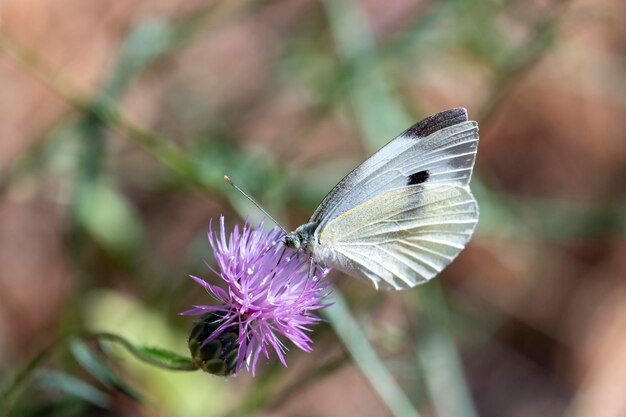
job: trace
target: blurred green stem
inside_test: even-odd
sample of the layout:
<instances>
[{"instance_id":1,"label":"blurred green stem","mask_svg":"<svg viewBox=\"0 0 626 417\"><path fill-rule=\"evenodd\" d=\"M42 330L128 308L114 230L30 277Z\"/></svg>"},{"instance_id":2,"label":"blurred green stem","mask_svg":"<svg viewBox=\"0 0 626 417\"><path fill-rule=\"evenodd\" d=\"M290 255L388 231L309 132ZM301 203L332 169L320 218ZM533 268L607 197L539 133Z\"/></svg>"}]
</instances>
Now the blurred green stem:
<instances>
[{"instance_id":1,"label":"blurred green stem","mask_svg":"<svg viewBox=\"0 0 626 417\"><path fill-rule=\"evenodd\" d=\"M439 282L435 281L423 286L416 293L419 306L423 308L426 320L426 329L417 342L415 352L425 376L425 380L428 392L438 416L445 417L477 417L469 390L464 378L463 366L449 329L451 324L450 315L443 290Z\"/></svg>"},{"instance_id":2,"label":"blurred green stem","mask_svg":"<svg viewBox=\"0 0 626 417\"><path fill-rule=\"evenodd\" d=\"M196 162L175 144L139 126L127 118L121 113L107 96L102 95L96 100L55 69L47 62L32 51L17 43L4 32L0 30L0 50L11 55L51 89L62 97L76 109L91 115L104 125L111 127L143 148L157 159L160 163L173 171L187 182L203 189L210 189L207 183L203 181Z\"/></svg>"},{"instance_id":3,"label":"blurred green stem","mask_svg":"<svg viewBox=\"0 0 626 417\"><path fill-rule=\"evenodd\" d=\"M61 73L36 54L18 43L0 29L0 49L12 56L54 91L60 95L77 110L97 119L106 127L108 121L115 122L113 128L143 147L160 162L167 166L184 179L192 179L204 189L208 185L202 181L192 160L177 148L165 140L137 126L116 111L113 102L148 65L156 60L179 50L204 28L213 22L223 24L243 10L248 0L234 0L227 2L213 1L191 12L187 15L170 22L159 18L148 18L135 27L122 45L116 68L106 82L105 93L94 99L75 85ZM39 167L33 161L40 157L41 150L49 135L42 135L26 154L0 173L0 194L4 191L10 184L30 170ZM63 119L68 115L64 114L59 120Z\"/></svg>"},{"instance_id":4,"label":"blurred green stem","mask_svg":"<svg viewBox=\"0 0 626 417\"><path fill-rule=\"evenodd\" d=\"M342 65L347 66L351 69L351 76L349 88L350 103L353 107L356 119L369 153L380 148L382 144L381 140L386 140L397 132L399 126L407 126L410 122L410 118L401 104L397 102L393 96L391 88L384 75L378 59L374 37L368 26L368 21L365 15L359 7L359 2L352 0L326 0L324 4L327 14L330 27Z\"/></svg>"},{"instance_id":5,"label":"blurred green stem","mask_svg":"<svg viewBox=\"0 0 626 417\"><path fill-rule=\"evenodd\" d=\"M343 297L339 292L335 290L330 301L334 304L322 311L323 315L328 318L336 334L349 352L355 363L363 373L392 414L397 417L420 416L392 375L382 362L364 334L359 324L353 317Z\"/></svg>"},{"instance_id":6,"label":"blurred green stem","mask_svg":"<svg viewBox=\"0 0 626 417\"><path fill-rule=\"evenodd\" d=\"M19 395L20 391L23 390L37 368L58 346L61 341L66 340L62 338L55 341L47 347L37 353L37 354L15 377L9 385L0 395L0 409L4 412L6 416L10 416L13 405Z\"/></svg>"},{"instance_id":7,"label":"blurred green stem","mask_svg":"<svg viewBox=\"0 0 626 417\"><path fill-rule=\"evenodd\" d=\"M488 121L500 104L513 90L520 81L540 60L548 49L554 45L555 39L555 33L558 22L565 12L571 0L558 0L552 8L543 15L530 31L531 35L529 39L511 52L504 66L496 71L495 78L491 84L491 90L486 99L482 104L477 119L482 124Z\"/></svg>"}]
</instances>

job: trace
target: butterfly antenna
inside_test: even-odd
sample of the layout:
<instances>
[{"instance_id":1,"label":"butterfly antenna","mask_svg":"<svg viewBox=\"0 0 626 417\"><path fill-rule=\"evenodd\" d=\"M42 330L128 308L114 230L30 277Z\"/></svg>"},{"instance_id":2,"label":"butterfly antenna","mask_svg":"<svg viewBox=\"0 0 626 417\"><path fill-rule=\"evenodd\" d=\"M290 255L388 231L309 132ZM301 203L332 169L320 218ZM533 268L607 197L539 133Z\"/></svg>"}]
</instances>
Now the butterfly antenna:
<instances>
[{"instance_id":1,"label":"butterfly antenna","mask_svg":"<svg viewBox=\"0 0 626 417\"><path fill-rule=\"evenodd\" d=\"M263 213L275 223L285 234L287 233L285 229L258 203L250 196L246 193L234 183L232 181L228 176L224 175L225 182L232 186L236 190L249 200L252 203Z\"/></svg>"}]
</instances>

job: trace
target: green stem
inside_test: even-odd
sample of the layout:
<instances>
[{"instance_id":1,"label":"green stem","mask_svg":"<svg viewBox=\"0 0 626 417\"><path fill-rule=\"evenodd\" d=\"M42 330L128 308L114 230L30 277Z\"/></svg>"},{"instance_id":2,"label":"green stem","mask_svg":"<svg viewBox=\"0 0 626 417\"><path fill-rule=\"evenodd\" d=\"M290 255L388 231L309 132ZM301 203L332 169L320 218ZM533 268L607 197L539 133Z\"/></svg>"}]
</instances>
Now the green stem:
<instances>
[{"instance_id":1,"label":"green stem","mask_svg":"<svg viewBox=\"0 0 626 417\"><path fill-rule=\"evenodd\" d=\"M59 338L42 350L26 365L22 371L18 373L8 387L0 396L0 410L3 410L8 417L11 413L12 405L12 401L18 394L19 389L23 387L30 378L39 365L59 346L60 342L64 342L65 338Z\"/></svg>"},{"instance_id":2,"label":"green stem","mask_svg":"<svg viewBox=\"0 0 626 417\"><path fill-rule=\"evenodd\" d=\"M40 56L13 40L5 33L0 30L0 50L14 57L16 61L23 65L52 90L63 98L76 109L91 115L104 125L109 126L124 136L130 139L156 158L163 165L167 167L189 183L203 189L210 189L200 174L196 161L191 158L180 148L172 142L139 126L127 118L121 113L107 96L101 95L95 100L86 92L56 70Z\"/></svg>"},{"instance_id":3,"label":"green stem","mask_svg":"<svg viewBox=\"0 0 626 417\"><path fill-rule=\"evenodd\" d=\"M420 415L386 366L381 360L349 310L345 300L337 290L332 295L332 305L321 312L328 319L336 334L348 351L356 364L394 417L419 417Z\"/></svg>"},{"instance_id":4,"label":"green stem","mask_svg":"<svg viewBox=\"0 0 626 417\"><path fill-rule=\"evenodd\" d=\"M81 334L81 337L88 340L107 341L116 343L122 346L137 359L148 364L164 369L176 371L194 371L199 369L191 360L185 363L177 364L168 363L154 358L154 356L148 355L138 349L124 338L115 334L104 332L98 332L94 333L85 333Z\"/></svg>"}]
</instances>

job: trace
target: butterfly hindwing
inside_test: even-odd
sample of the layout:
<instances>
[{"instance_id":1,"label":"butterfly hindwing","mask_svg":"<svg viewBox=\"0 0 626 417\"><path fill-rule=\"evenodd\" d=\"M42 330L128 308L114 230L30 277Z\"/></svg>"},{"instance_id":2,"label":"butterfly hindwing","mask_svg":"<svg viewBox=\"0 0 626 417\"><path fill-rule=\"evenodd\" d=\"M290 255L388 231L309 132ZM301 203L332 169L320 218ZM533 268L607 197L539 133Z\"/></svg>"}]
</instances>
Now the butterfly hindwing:
<instances>
[{"instance_id":1,"label":"butterfly hindwing","mask_svg":"<svg viewBox=\"0 0 626 417\"><path fill-rule=\"evenodd\" d=\"M331 221L320 232L319 245L333 250L336 266L348 273L371 279L377 287L381 281L394 289L411 287L429 280L435 276L456 257L470 238L478 219L478 207L468 188L462 186L424 183L404 187L386 192L349 210Z\"/></svg>"}]
</instances>

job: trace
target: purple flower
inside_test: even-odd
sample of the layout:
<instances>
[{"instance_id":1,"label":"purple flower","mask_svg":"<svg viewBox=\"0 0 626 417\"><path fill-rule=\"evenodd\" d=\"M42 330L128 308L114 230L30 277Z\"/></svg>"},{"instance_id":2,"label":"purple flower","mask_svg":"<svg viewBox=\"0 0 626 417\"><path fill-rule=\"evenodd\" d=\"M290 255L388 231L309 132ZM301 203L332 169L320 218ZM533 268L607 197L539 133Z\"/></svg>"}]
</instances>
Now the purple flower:
<instances>
[{"instance_id":1,"label":"purple flower","mask_svg":"<svg viewBox=\"0 0 626 417\"><path fill-rule=\"evenodd\" d=\"M221 215L219 237L210 226L208 238L218 267L219 273L206 265L225 282L226 288L210 284L195 276L190 277L204 287L219 305L196 305L181 315L193 315L204 314L212 319L211 334L200 342L200 346L206 345L224 334L237 332L237 362L233 372L237 372L243 365L254 375L256 366L261 353L268 359L272 347L283 365L287 367L284 355L287 348L278 337L282 335L304 351L311 351L312 340L307 334L311 325L321 321L313 312L327 306L323 301L330 293L329 283L324 279L329 271L312 264L306 254L285 248L281 241L282 232L278 227L263 233L263 223L253 229L247 222L241 230L237 225L227 239L223 217Z\"/></svg>"}]
</instances>

